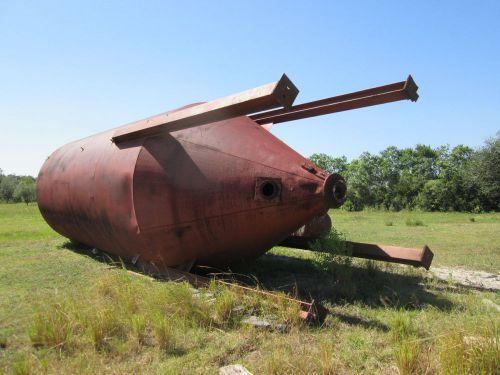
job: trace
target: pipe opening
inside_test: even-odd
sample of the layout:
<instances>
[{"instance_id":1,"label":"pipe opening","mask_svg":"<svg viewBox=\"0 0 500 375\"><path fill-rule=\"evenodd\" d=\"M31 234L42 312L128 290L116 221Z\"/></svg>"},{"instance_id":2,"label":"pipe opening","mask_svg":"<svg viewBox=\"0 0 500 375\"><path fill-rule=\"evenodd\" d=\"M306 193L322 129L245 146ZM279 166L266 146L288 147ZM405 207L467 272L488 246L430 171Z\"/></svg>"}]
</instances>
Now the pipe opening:
<instances>
[{"instance_id":1,"label":"pipe opening","mask_svg":"<svg viewBox=\"0 0 500 375\"><path fill-rule=\"evenodd\" d=\"M263 183L262 183L260 188L261 196L266 199L272 199L276 197L278 192L278 187L277 187L275 182L273 181L267 181Z\"/></svg>"},{"instance_id":2,"label":"pipe opening","mask_svg":"<svg viewBox=\"0 0 500 375\"><path fill-rule=\"evenodd\" d=\"M281 181L279 178L265 177L257 177L256 180L255 190L255 194L254 199L262 201L268 201L279 202L280 200L282 186L281 185Z\"/></svg>"},{"instance_id":3,"label":"pipe opening","mask_svg":"<svg viewBox=\"0 0 500 375\"><path fill-rule=\"evenodd\" d=\"M333 194L334 198L338 201L341 201L345 198L347 190L346 184L342 181L337 181L333 186Z\"/></svg>"},{"instance_id":4,"label":"pipe opening","mask_svg":"<svg viewBox=\"0 0 500 375\"><path fill-rule=\"evenodd\" d=\"M323 193L329 207L332 208L337 208L341 206L344 202L346 197L347 190L347 186L345 181L343 177L335 173L331 173L327 178L324 184Z\"/></svg>"}]
</instances>

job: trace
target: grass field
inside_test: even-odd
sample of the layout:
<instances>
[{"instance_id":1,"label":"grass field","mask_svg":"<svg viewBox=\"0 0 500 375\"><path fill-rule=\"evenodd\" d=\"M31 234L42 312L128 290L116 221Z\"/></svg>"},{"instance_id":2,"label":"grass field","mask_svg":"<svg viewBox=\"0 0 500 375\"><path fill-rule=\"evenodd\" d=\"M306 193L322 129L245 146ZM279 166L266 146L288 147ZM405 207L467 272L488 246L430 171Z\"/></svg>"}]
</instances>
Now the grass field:
<instances>
[{"instance_id":1,"label":"grass field","mask_svg":"<svg viewBox=\"0 0 500 375\"><path fill-rule=\"evenodd\" d=\"M410 212L386 212L380 211L366 212L348 212L339 210L331 212L332 221L335 227L346 234L347 238L354 241L387 244L396 244L401 246L420 247L426 243L435 254L434 265L459 266L464 268L500 272L500 213L487 214ZM406 222L422 224L410 226Z\"/></svg>"},{"instance_id":2,"label":"grass field","mask_svg":"<svg viewBox=\"0 0 500 375\"><path fill-rule=\"evenodd\" d=\"M261 285L273 290L295 293L304 298L315 298L331 312L322 326L308 325L298 320L296 306L259 297L244 295L213 284L206 293L194 294L188 285L154 281L133 275L67 248L67 241L49 228L39 214L36 206L1 204L0 212L0 373L28 374L95 373L216 374L220 366L240 362L255 374L355 374L359 373L404 374L498 374L500 366L500 315L493 304L500 305L500 294L460 287L433 279L425 272L411 268L357 260L349 261L341 260L325 271L312 253L276 247L267 255L250 264L233 268L235 272L258 279ZM349 212L331 211L334 226L352 240L409 246L420 246L427 243L435 253L434 264L500 272L500 214ZM286 332L256 329L241 322L248 314L256 314L272 322L286 324Z\"/></svg>"}]
</instances>

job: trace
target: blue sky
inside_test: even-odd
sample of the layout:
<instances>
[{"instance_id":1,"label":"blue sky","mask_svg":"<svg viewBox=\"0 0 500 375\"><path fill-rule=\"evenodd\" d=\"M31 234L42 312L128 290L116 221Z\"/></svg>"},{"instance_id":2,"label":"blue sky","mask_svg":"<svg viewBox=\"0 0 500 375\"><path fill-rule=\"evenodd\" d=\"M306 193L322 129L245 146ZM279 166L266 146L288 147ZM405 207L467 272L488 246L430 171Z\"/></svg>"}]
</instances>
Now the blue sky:
<instances>
[{"instance_id":1,"label":"blue sky","mask_svg":"<svg viewBox=\"0 0 500 375\"><path fill-rule=\"evenodd\" d=\"M433 146L464 144L476 147L500 130L500 1L437 1L417 2L395 1L338 2L330 1L201 1L197 2L141 1L0 1L0 168L6 173L36 175L45 158L58 147L73 140L196 101L210 100L277 80L284 71L300 89L297 103L403 80L411 73L420 87L418 103L400 102L277 125L271 131L306 157L317 151L353 159L364 151L376 153L390 145L405 147L421 143Z\"/></svg>"}]
</instances>

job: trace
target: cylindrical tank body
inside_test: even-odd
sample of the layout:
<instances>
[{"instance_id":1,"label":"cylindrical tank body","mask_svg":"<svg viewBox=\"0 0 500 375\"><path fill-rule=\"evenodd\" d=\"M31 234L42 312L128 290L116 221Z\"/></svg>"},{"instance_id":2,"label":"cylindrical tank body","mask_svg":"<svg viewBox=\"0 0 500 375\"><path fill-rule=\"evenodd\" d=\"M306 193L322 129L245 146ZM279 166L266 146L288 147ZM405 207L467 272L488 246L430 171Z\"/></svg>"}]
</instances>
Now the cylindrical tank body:
<instances>
[{"instance_id":1,"label":"cylindrical tank body","mask_svg":"<svg viewBox=\"0 0 500 375\"><path fill-rule=\"evenodd\" d=\"M37 190L40 211L51 227L64 236L123 258L158 267L179 265L195 260L204 264L220 265L262 254L312 218L325 213L331 204L332 189L326 182L328 176L266 130L246 116L165 134L128 141L117 145L111 141L114 129L63 146L49 157L40 171Z\"/></svg>"}]
</instances>

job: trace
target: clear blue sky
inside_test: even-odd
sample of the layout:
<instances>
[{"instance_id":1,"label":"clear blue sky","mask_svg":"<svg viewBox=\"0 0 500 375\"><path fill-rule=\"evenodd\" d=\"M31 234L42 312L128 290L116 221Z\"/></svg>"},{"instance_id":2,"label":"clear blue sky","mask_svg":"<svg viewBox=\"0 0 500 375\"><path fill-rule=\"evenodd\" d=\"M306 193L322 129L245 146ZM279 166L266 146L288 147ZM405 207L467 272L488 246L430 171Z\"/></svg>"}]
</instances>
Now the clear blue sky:
<instances>
[{"instance_id":1,"label":"clear blue sky","mask_svg":"<svg viewBox=\"0 0 500 375\"><path fill-rule=\"evenodd\" d=\"M464 144L477 147L500 129L500 1L391 1L341 2L325 1L201 1L197 2L101 1L0 1L0 168L9 173L36 175L45 158L58 147L75 139L195 101L210 100L276 80L284 71L301 90L297 103L402 80L411 73L420 87L418 103L400 102L273 126L272 132L305 156L318 152L354 158L364 151L376 153L390 145L405 147L421 143L433 146Z\"/></svg>"}]
</instances>

